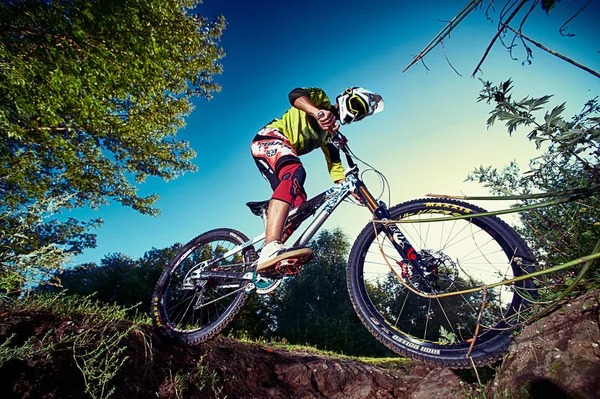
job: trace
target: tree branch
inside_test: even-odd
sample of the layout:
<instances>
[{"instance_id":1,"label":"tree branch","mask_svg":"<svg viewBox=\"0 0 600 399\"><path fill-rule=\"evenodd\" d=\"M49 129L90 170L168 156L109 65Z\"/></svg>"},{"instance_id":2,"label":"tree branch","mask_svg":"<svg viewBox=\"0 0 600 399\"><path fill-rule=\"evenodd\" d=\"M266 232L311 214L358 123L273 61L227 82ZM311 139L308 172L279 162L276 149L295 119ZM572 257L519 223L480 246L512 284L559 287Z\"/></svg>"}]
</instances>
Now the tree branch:
<instances>
[{"instance_id":1,"label":"tree branch","mask_svg":"<svg viewBox=\"0 0 600 399\"><path fill-rule=\"evenodd\" d=\"M457 75L462 77L462 73L461 75L454 67L450 61L447 55L445 50L444 41L441 41L441 44L444 56L446 60L449 65Z\"/></svg>"},{"instance_id":2,"label":"tree branch","mask_svg":"<svg viewBox=\"0 0 600 399\"><path fill-rule=\"evenodd\" d=\"M524 4L530 0L521 0L520 4L519 4L505 22L501 24L498 30L492 40L489 44L483 56L476 67L471 76L474 77L477 72L480 68L490 51L492 47L500 35L504 30L510 22L516 15L521 8L522 8Z\"/></svg>"},{"instance_id":3,"label":"tree branch","mask_svg":"<svg viewBox=\"0 0 600 399\"><path fill-rule=\"evenodd\" d=\"M442 42L444 38L448 36L453 29L474 9L483 1L481 0L472 0L468 5L463 8L453 19L449 21L445 27L431 40L417 56L415 56L408 66L403 69L402 72L406 71L414 64L423 58L441 42Z\"/></svg>"},{"instance_id":4,"label":"tree branch","mask_svg":"<svg viewBox=\"0 0 600 399\"><path fill-rule=\"evenodd\" d=\"M565 35L564 31L568 28L568 23L574 19L581 13L591 4L593 0L588 0L588 2L581 7L578 11L576 11L574 15L566 21L564 23L559 30L560 34L564 36L575 36L575 34L566 33Z\"/></svg>"},{"instance_id":5,"label":"tree branch","mask_svg":"<svg viewBox=\"0 0 600 399\"><path fill-rule=\"evenodd\" d=\"M559 53L548 48L528 37L521 32L516 30L508 25L504 26L509 29L524 39L528 41L536 46L541 49L569 63L599 78L600 78L600 74L597 72Z\"/></svg>"}]
</instances>

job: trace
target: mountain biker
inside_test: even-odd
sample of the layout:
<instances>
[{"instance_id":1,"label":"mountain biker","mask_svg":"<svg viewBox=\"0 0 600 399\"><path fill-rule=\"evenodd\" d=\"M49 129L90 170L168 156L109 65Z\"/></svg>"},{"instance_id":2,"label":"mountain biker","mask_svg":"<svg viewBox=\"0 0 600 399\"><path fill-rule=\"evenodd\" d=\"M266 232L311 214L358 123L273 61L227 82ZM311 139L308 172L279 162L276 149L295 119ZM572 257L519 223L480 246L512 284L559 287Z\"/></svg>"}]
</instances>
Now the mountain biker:
<instances>
[{"instance_id":1,"label":"mountain biker","mask_svg":"<svg viewBox=\"0 0 600 399\"><path fill-rule=\"evenodd\" d=\"M340 126L339 122L343 125L358 121L367 116L383 111L384 105L381 96L359 87L351 87L338 95L334 106L321 88L296 88L289 93L289 100L292 106L280 119L275 119L258 132L251 145L252 155L260 172L270 184L274 192L269 203L265 235L265 244L261 251L258 261L257 272L266 273L281 261L295 258L302 264L311 260L313 256L312 250L307 247L286 248L281 242L283 228L290 209L297 207L306 200L307 196L303 186L306 174L299 157L319 147L324 153L330 175L335 184L346 180L338 149L327 141L328 137L336 132Z\"/></svg>"}]
</instances>

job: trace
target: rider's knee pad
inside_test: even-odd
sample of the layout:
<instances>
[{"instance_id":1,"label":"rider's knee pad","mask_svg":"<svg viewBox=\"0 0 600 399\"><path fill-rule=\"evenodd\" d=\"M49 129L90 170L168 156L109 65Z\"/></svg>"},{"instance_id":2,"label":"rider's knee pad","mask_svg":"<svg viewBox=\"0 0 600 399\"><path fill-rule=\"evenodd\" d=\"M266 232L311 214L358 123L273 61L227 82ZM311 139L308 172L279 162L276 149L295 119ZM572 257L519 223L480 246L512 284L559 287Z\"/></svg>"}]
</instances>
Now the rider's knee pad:
<instances>
[{"instance_id":1,"label":"rider's knee pad","mask_svg":"<svg viewBox=\"0 0 600 399\"><path fill-rule=\"evenodd\" d=\"M306 194L304 188L304 184L306 177L306 172L301 163L292 163L283 166L279 171L278 175L280 182L273 194L272 198L280 200L289 203L292 207L296 207L306 200Z\"/></svg>"}]
</instances>

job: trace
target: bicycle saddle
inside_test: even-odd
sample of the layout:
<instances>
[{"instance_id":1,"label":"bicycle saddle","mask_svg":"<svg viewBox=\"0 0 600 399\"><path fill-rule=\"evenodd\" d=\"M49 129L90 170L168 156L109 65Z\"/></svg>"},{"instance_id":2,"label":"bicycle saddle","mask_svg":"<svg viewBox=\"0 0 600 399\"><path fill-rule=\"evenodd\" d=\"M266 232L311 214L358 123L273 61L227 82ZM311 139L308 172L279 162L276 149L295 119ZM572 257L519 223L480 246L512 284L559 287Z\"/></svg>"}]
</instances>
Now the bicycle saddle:
<instances>
[{"instance_id":1,"label":"bicycle saddle","mask_svg":"<svg viewBox=\"0 0 600 399\"><path fill-rule=\"evenodd\" d=\"M252 202L247 202L246 204L254 215L262 217L263 213L263 209L265 213L267 209L269 204L270 200L264 200L266 201Z\"/></svg>"}]
</instances>

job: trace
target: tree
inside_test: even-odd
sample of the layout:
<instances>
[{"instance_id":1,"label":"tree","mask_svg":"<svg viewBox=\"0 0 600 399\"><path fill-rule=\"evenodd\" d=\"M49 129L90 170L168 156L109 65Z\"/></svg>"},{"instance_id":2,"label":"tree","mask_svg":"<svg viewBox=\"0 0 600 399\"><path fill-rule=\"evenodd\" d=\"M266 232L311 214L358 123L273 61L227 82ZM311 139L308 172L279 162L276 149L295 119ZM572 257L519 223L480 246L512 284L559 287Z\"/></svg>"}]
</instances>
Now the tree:
<instances>
[{"instance_id":1,"label":"tree","mask_svg":"<svg viewBox=\"0 0 600 399\"><path fill-rule=\"evenodd\" d=\"M223 333L225 335L232 335L240 338L259 339L269 339L275 337L274 332L278 323L275 318L276 309L275 304L278 301L269 295L262 295L254 294L250 295L241 311L235 319L233 323L226 328Z\"/></svg>"},{"instance_id":2,"label":"tree","mask_svg":"<svg viewBox=\"0 0 600 399\"><path fill-rule=\"evenodd\" d=\"M115 304L130 308L141 304L141 311L145 312L149 306L154 286L165 267L180 248L181 244L176 244L170 247L162 249L153 249L145 253L142 258L134 260L128 256L118 253L105 255L101 261L100 265L93 263L82 264L73 269L63 271L56 276L62 286L69 294L92 295L99 301L110 304Z\"/></svg>"},{"instance_id":3,"label":"tree","mask_svg":"<svg viewBox=\"0 0 600 399\"><path fill-rule=\"evenodd\" d=\"M43 281L50 284L55 283L54 274L59 271L69 257L68 253L56 245L52 238L58 234L50 230L57 225L51 223L46 225L45 217L53 212L56 203L50 199L17 210L8 212L0 215L0 298L5 295L13 295L18 296L23 290L27 283L31 286ZM58 226L62 229L73 229L78 230L78 225L70 220ZM42 231L46 233L45 237L32 237L30 232ZM91 238L80 235L80 239Z\"/></svg>"},{"instance_id":4,"label":"tree","mask_svg":"<svg viewBox=\"0 0 600 399\"><path fill-rule=\"evenodd\" d=\"M281 292L277 299L273 313L277 324L274 334L287 340L292 343L303 344L310 344L319 348L355 355L387 355L391 353L371 335L358 318L349 299L346 280L346 267L350 242L341 230L337 229L332 231L323 231L310 243L315 253L315 260L304 266L299 275L285 281Z\"/></svg>"},{"instance_id":5,"label":"tree","mask_svg":"<svg viewBox=\"0 0 600 399\"><path fill-rule=\"evenodd\" d=\"M504 121L510 134L517 133L519 128L529 128L528 138L536 143L543 154L530 162L529 171L523 174L515 161L502 170L489 167L479 167L467 179L482 183L496 195L529 195L549 192L554 193L567 192L563 197L572 195L572 190L591 188L597 189L600 182L600 106L597 98L588 101L580 112L569 120L562 116L565 109L564 102L543 113L543 117L538 117L552 96L528 97L514 101L512 94L512 80L495 85L486 81L478 100L495 105L487 122L489 127L497 121ZM600 204L596 196L583 196L574 201L521 213L522 226L518 227L519 233L527 240L542 265L557 265L591 253L600 239ZM521 199L520 205L532 205L548 199ZM559 284L572 274L570 270L551 281ZM600 281L600 275L595 277Z\"/></svg>"},{"instance_id":6,"label":"tree","mask_svg":"<svg viewBox=\"0 0 600 399\"><path fill-rule=\"evenodd\" d=\"M67 253L76 254L86 247L94 246L93 238L83 232L101 223L98 219L88 224L72 219L67 222L44 223L25 233L24 245L5 241L18 221L13 215L40 208L39 204L52 198L61 198L61 210L89 206L93 208L115 201L145 214L157 215L156 195L139 196L135 186L151 176L169 180L195 168L191 161L195 154L187 142L176 140L175 133L184 123L184 117L192 111L192 98L196 96L208 98L220 88L211 78L222 71L219 60L224 54L218 42L226 21L221 17L211 22L193 11L198 0L73 0L14 0L0 2L0 129L2 136L0 143L0 212L3 218L0 245L15 245L11 250L22 255L51 241L60 245Z\"/></svg>"}]
</instances>

